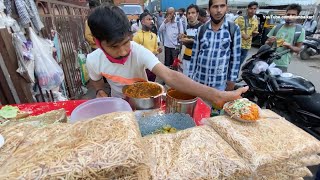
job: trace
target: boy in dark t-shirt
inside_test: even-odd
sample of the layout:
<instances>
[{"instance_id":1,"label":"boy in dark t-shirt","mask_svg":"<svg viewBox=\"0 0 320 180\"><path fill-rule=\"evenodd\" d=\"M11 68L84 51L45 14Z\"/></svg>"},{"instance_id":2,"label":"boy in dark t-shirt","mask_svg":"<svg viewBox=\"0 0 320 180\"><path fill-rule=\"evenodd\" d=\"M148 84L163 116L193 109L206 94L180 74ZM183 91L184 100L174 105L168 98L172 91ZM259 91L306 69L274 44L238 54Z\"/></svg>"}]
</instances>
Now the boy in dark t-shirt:
<instances>
[{"instance_id":1,"label":"boy in dark t-shirt","mask_svg":"<svg viewBox=\"0 0 320 180\"><path fill-rule=\"evenodd\" d=\"M195 5L191 4L187 9L187 15L188 23L186 31L186 35L183 35L180 40L186 47L183 58L182 65L182 69L184 74L187 75L189 70L191 56L192 54L192 49L194 41L194 39L197 33L198 29L202 24L202 23L198 21L199 11L199 9L197 5Z\"/></svg>"}]
</instances>

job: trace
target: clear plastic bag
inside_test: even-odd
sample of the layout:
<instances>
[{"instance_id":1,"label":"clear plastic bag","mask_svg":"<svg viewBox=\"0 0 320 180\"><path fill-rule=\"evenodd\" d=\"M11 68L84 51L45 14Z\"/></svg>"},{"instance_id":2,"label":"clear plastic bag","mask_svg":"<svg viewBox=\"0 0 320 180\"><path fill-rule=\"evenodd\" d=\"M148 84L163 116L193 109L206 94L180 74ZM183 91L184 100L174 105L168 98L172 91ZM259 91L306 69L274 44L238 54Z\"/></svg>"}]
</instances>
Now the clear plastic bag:
<instances>
[{"instance_id":1,"label":"clear plastic bag","mask_svg":"<svg viewBox=\"0 0 320 180\"><path fill-rule=\"evenodd\" d=\"M297 127L275 113L269 110L262 110L263 118L255 123L243 123L235 121L226 116L219 116L207 119L208 120L204 123L209 125L216 130L220 136L224 138L238 153L242 157L248 161L252 169L256 171L263 169L267 166L271 166L273 167L280 162L286 162L299 159L297 158L308 157L320 153L320 145L319 141L301 129Z\"/></svg>"},{"instance_id":2,"label":"clear plastic bag","mask_svg":"<svg viewBox=\"0 0 320 180\"><path fill-rule=\"evenodd\" d=\"M33 52L35 59L35 73L38 80L38 82L40 86L43 90L50 90L56 87L60 86L64 79L64 74L62 69L55 60L52 55L52 45L46 40L37 36L37 35L32 28L28 28L30 29L30 37L33 43L34 49L33 47Z\"/></svg>"},{"instance_id":3,"label":"clear plastic bag","mask_svg":"<svg viewBox=\"0 0 320 180\"><path fill-rule=\"evenodd\" d=\"M18 63L19 67L17 70L18 73L22 76L29 82L34 83L35 81L34 72L35 64L34 57L32 53L32 46L33 46L31 41L26 40L25 36L21 33L13 33L13 44L15 48L18 59Z\"/></svg>"},{"instance_id":4,"label":"clear plastic bag","mask_svg":"<svg viewBox=\"0 0 320 180\"><path fill-rule=\"evenodd\" d=\"M276 68L276 64L274 63L272 63L268 68L269 70L271 75L276 76L281 75L282 74L282 70L278 68Z\"/></svg>"},{"instance_id":5,"label":"clear plastic bag","mask_svg":"<svg viewBox=\"0 0 320 180\"><path fill-rule=\"evenodd\" d=\"M252 68L252 73L256 74L260 74L261 72L265 72L268 68L269 66L266 62L262 61L258 61L255 65L253 69Z\"/></svg>"},{"instance_id":6,"label":"clear plastic bag","mask_svg":"<svg viewBox=\"0 0 320 180\"><path fill-rule=\"evenodd\" d=\"M3 12L5 8L4 1L2 0L0 0L0 12Z\"/></svg>"}]
</instances>

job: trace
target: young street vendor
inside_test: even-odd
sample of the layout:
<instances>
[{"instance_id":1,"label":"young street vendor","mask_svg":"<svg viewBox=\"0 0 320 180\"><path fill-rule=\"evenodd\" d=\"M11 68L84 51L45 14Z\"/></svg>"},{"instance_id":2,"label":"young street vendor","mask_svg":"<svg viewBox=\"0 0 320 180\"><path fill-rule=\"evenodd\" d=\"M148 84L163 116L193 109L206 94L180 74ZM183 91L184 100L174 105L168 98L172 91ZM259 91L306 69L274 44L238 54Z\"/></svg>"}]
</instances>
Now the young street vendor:
<instances>
[{"instance_id":1,"label":"young street vendor","mask_svg":"<svg viewBox=\"0 0 320 180\"><path fill-rule=\"evenodd\" d=\"M96 8L89 17L88 24L99 48L87 56L87 66L90 78L92 79L92 83L97 92L97 97L106 97L107 95L104 91L104 82L102 77L106 78L111 87L111 96L116 97L123 97L122 91L122 87L133 82L142 80L147 81L147 77L145 69L149 69L157 76L164 80L165 83L177 90L188 94L200 97L221 107L226 102L240 98L240 95L248 90L248 87L242 88L235 91L221 91L195 82L190 79L181 73L172 70L163 65L153 53L142 46L132 41L132 35L129 22L123 11L118 7L111 4L106 4Z\"/></svg>"}]
</instances>

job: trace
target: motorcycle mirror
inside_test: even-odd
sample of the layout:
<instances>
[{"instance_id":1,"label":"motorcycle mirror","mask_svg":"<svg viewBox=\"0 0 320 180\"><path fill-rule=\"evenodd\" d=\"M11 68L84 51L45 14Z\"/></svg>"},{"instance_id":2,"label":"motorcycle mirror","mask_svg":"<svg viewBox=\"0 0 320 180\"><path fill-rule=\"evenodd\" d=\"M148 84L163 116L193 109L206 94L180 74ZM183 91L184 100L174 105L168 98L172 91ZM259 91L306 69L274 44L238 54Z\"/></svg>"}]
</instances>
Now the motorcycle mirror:
<instances>
[{"instance_id":1,"label":"motorcycle mirror","mask_svg":"<svg viewBox=\"0 0 320 180\"><path fill-rule=\"evenodd\" d=\"M270 46L266 44L264 45L262 45L259 49L257 53L257 54L261 54L271 50L272 49L271 46Z\"/></svg>"},{"instance_id":2,"label":"motorcycle mirror","mask_svg":"<svg viewBox=\"0 0 320 180\"><path fill-rule=\"evenodd\" d=\"M257 53L252 57L255 58L259 57L261 59L265 60L269 58L270 58L275 51L275 49L268 45L262 45L259 49Z\"/></svg>"}]
</instances>

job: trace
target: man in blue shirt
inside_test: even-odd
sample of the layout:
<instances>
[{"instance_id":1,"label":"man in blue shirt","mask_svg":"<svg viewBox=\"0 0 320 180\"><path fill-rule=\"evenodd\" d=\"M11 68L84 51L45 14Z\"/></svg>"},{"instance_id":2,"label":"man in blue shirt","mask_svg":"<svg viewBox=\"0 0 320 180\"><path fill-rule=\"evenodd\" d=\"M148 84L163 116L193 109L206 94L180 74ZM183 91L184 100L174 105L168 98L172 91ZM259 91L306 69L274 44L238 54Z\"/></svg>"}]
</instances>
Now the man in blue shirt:
<instances>
[{"instance_id":1,"label":"man in blue shirt","mask_svg":"<svg viewBox=\"0 0 320 180\"><path fill-rule=\"evenodd\" d=\"M209 0L209 9L211 20L205 24L199 29L194 43L188 76L195 81L208 86L216 88L220 90L232 90L239 73L240 68L241 40L240 28L232 22L228 22L225 17L227 10L227 0ZM202 36L200 34L203 27L206 28ZM234 32L229 32L231 28Z\"/></svg>"}]
</instances>

